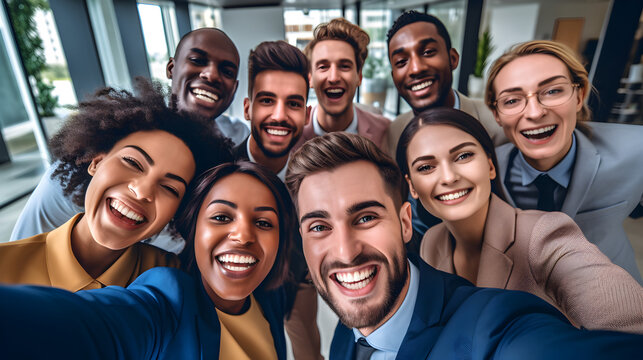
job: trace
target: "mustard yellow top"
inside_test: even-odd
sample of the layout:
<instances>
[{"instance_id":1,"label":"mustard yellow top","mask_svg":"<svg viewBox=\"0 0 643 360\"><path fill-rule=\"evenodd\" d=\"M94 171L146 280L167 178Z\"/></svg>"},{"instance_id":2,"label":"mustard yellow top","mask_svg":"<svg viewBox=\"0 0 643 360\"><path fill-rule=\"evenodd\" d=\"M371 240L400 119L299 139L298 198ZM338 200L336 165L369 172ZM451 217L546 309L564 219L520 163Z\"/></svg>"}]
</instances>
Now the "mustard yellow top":
<instances>
[{"instance_id":1,"label":"mustard yellow top","mask_svg":"<svg viewBox=\"0 0 643 360\"><path fill-rule=\"evenodd\" d=\"M90 276L82 267L74 256L71 246L71 233L74 226L83 214L76 215L63 225L47 233L43 233L32 237L17 241L0 244L0 283L11 284L28 284L58 287L74 292L83 290L100 288L111 285L126 286L148 269L159 266L179 267L178 259L175 255L150 245L138 243L128 248L105 272L95 279Z\"/></svg>"},{"instance_id":2,"label":"mustard yellow top","mask_svg":"<svg viewBox=\"0 0 643 360\"><path fill-rule=\"evenodd\" d=\"M276 360L277 356L275 347L269 324L265 317L259 304L251 294L250 299L251 303L249 308L245 313L238 315L233 315L225 313L216 308L217 314L221 325L220 348L220 352L219 359L225 359L246 360L255 359Z\"/></svg>"}]
</instances>

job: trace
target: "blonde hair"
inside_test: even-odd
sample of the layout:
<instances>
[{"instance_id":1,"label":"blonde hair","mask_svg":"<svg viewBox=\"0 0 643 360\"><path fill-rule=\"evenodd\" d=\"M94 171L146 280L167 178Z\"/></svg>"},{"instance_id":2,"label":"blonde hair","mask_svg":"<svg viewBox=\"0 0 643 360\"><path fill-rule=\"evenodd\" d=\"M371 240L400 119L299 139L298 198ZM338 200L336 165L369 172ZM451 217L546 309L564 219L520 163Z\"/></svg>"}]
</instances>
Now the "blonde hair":
<instances>
[{"instance_id":1,"label":"blonde hair","mask_svg":"<svg viewBox=\"0 0 643 360\"><path fill-rule=\"evenodd\" d=\"M555 57L561 61L567 68L571 77L572 83L578 85L579 91L583 91L583 105L581 109L577 114L577 129L586 130L586 126L580 123L591 119L591 111L585 102L589 96L591 88L588 78L588 74L585 68L577 58L573 51L565 45L560 43L544 40L535 40L515 45L496 60L493 64L490 69L485 91L485 103L491 110L495 111L495 90L493 86L499 72L509 63L518 58L535 54L543 54Z\"/></svg>"},{"instance_id":2,"label":"blonde hair","mask_svg":"<svg viewBox=\"0 0 643 360\"><path fill-rule=\"evenodd\" d=\"M317 43L326 40L337 40L347 42L354 50L355 59L357 72L360 72L368 55L368 45L370 41L370 37L363 29L343 18L336 18L327 23L322 23L317 26L313 33L313 39L307 45L304 50L304 54L307 56L309 61L311 61L312 52Z\"/></svg>"}]
</instances>

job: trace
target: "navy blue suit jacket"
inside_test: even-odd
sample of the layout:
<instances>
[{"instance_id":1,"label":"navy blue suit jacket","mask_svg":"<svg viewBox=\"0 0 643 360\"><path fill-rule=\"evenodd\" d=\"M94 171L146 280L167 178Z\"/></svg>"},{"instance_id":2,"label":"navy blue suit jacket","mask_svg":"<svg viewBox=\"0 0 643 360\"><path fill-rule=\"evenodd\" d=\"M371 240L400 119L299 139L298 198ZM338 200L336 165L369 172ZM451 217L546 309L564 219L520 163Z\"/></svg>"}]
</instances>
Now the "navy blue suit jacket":
<instances>
[{"instance_id":1,"label":"navy blue suit jacket","mask_svg":"<svg viewBox=\"0 0 643 360\"><path fill-rule=\"evenodd\" d=\"M580 358L586 359L607 358L637 358L643 354L643 336L612 332L579 330L570 325L562 314L538 297L524 292L474 287L467 281L457 276L436 270L414 256L412 260L420 270L419 288L413 317L397 355L397 359L555 359ZM355 345L353 331L339 322L331 344L330 360L341 359L350 360L354 359Z\"/></svg>"},{"instance_id":2,"label":"navy blue suit jacket","mask_svg":"<svg viewBox=\"0 0 643 360\"><path fill-rule=\"evenodd\" d=\"M153 268L143 274L126 288L112 286L102 289L71 293L61 289L31 286L0 287L0 356L4 359L39 359L43 358L96 359L218 359L220 342L220 324L213 304L203 288L202 282L176 269L164 268ZM260 304L264 315L269 323L277 354L279 359L286 359L286 349L283 325L283 293L281 289L269 292L255 291L254 296Z\"/></svg>"}]
</instances>

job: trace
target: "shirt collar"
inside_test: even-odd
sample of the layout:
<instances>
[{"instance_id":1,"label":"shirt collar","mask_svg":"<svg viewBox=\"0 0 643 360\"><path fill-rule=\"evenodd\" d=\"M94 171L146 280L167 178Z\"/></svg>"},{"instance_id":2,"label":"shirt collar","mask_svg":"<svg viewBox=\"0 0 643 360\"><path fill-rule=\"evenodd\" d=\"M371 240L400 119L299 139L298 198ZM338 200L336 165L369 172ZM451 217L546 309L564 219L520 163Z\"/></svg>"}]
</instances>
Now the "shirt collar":
<instances>
[{"instance_id":1,"label":"shirt collar","mask_svg":"<svg viewBox=\"0 0 643 360\"><path fill-rule=\"evenodd\" d=\"M136 246L130 246L105 272L95 279L88 274L79 263L73 253L71 246L71 235L73 228L84 214L81 213L76 215L60 227L53 230L47 235L46 244L47 267L52 286L66 289L75 292L87 288L93 288L100 287L96 282L100 283L102 286L115 285L125 287L133 272L137 257L137 253Z\"/></svg>"},{"instance_id":2,"label":"shirt collar","mask_svg":"<svg viewBox=\"0 0 643 360\"><path fill-rule=\"evenodd\" d=\"M289 153L287 161L283 168L279 171L276 175L281 181L285 183L285 178L288 165L290 158L290 153ZM246 143L246 149L249 161L254 162L252 163L257 163L257 162L253 157L250 150L250 141L252 137L252 134L250 134Z\"/></svg>"},{"instance_id":3,"label":"shirt collar","mask_svg":"<svg viewBox=\"0 0 643 360\"><path fill-rule=\"evenodd\" d=\"M453 89L452 90L454 94L455 99L453 108L457 110L460 110L461 105L460 103L460 99L457 91Z\"/></svg>"},{"instance_id":4,"label":"shirt collar","mask_svg":"<svg viewBox=\"0 0 643 360\"><path fill-rule=\"evenodd\" d=\"M327 133L321 126L318 121L317 114L317 110L318 106L316 106L313 111L312 118L313 128L315 135L320 136L327 134ZM354 134L358 134L358 127L357 112L353 104L353 115L354 113L353 119L346 129L343 131Z\"/></svg>"},{"instance_id":5,"label":"shirt collar","mask_svg":"<svg viewBox=\"0 0 643 360\"><path fill-rule=\"evenodd\" d=\"M403 341L412 318L418 293L419 283L419 271L415 265L407 260L409 267L409 285L407 293L403 302L393 316L381 326L365 338L368 343L378 351L397 353ZM355 342L364 336L357 329L353 328Z\"/></svg>"},{"instance_id":6,"label":"shirt collar","mask_svg":"<svg viewBox=\"0 0 643 360\"><path fill-rule=\"evenodd\" d=\"M576 143L575 134L572 132L572 145L569 151L560 162L551 169L545 172L542 172L529 165L521 152L518 153L518 164L522 171L522 185L525 186L530 185L540 174L546 174L558 184L566 189L569 184L576 156Z\"/></svg>"}]
</instances>

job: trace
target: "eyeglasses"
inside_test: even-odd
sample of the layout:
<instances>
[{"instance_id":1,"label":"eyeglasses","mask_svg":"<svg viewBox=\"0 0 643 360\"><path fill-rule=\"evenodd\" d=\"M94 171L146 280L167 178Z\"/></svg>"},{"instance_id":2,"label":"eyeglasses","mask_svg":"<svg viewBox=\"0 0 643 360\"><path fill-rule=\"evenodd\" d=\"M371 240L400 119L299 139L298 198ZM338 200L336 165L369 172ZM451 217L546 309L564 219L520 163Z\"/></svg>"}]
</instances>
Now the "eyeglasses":
<instances>
[{"instance_id":1,"label":"eyeglasses","mask_svg":"<svg viewBox=\"0 0 643 360\"><path fill-rule=\"evenodd\" d=\"M519 93L506 95L497 99L493 104L499 112L505 115L516 115L522 112L527 107L528 97L535 96L540 104L545 107L553 107L561 105L568 101L572 96L579 84L572 84L568 82L563 83L556 83L541 89L534 93L523 94Z\"/></svg>"}]
</instances>

